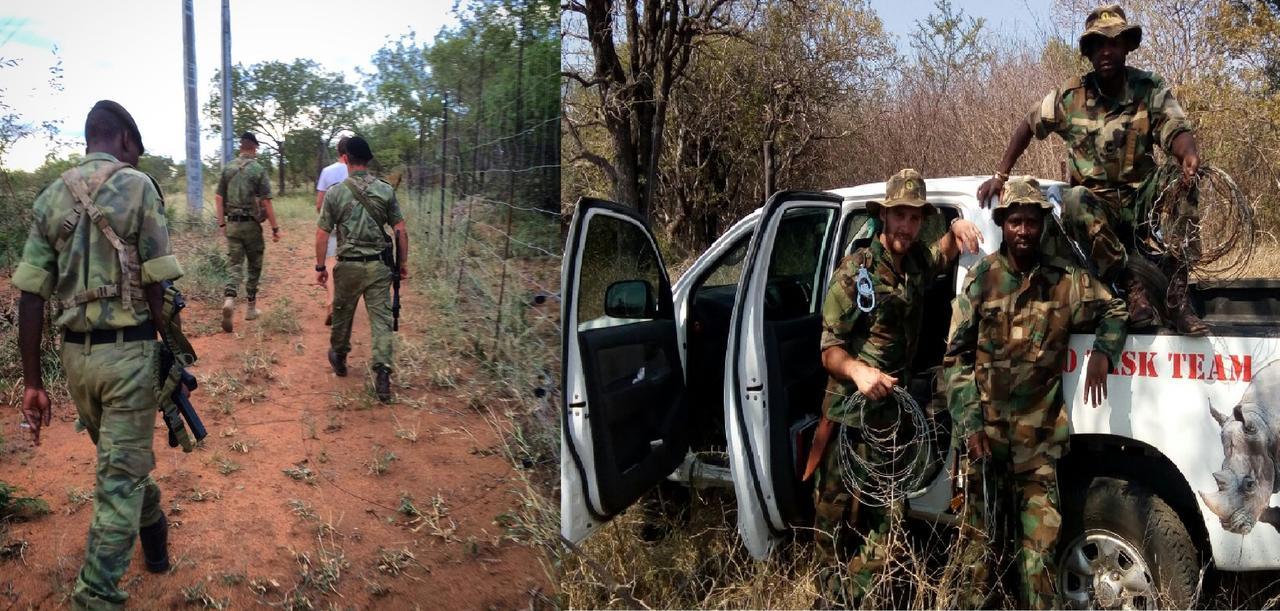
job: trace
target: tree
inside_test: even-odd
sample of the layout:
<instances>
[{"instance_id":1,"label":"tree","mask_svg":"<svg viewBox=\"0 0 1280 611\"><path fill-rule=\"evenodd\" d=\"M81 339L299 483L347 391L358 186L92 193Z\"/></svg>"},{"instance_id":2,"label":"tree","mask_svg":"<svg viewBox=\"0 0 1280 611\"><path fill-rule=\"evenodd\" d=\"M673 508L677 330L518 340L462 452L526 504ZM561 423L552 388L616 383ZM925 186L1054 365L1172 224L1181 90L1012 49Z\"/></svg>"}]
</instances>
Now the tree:
<instances>
[{"instance_id":1,"label":"tree","mask_svg":"<svg viewBox=\"0 0 1280 611\"><path fill-rule=\"evenodd\" d=\"M428 63L429 45L417 43L415 33L411 32L377 50L372 60L376 70L373 74L366 75L367 83L374 97L387 112L412 121L417 130L417 160L424 160L428 133L437 118L441 116L443 107L441 92L431 73ZM423 175L410 177L416 179L418 188L424 189Z\"/></svg>"},{"instance_id":2,"label":"tree","mask_svg":"<svg viewBox=\"0 0 1280 611\"><path fill-rule=\"evenodd\" d=\"M277 167L280 193L286 190L285 169L289 162L287 140L304 128L316 130L305 146L316 151L316 134L325 137L353 124L358 111L359 93L341 74L325 71L315 61L298 59L289 64L277 61L264 62L245 68L239 64L232 68L233 116L234 132L251 131L256 134L262 146L275 154L279 162ZM221 74L216 72L212 80L212 94L204 110L214 134L221 134Z\"/></svg>"},{"instance_id":3,"label":"tree","mask_svg":"<svg viewBox=\"0 0 1280 611\"><path fill-rule=\"evenodd\" d=\"M585 66L568 69L564 75L597 94L598 105L591 123L599 122L610 135L613 158L606 164L599 154L581 158L597 165L612 179L614 196L618 202L635 208L645 217L651 213L669 101L673 88L684 75L695 47L718 37L737 34L741 29L732 22L731 0L645 0L615 4L614 0L569 0L561 6L568 12L582 15L594 62L588 71ZM571 131L583 126L569 122L566 127Z\"/></svg>"}]
</instances>

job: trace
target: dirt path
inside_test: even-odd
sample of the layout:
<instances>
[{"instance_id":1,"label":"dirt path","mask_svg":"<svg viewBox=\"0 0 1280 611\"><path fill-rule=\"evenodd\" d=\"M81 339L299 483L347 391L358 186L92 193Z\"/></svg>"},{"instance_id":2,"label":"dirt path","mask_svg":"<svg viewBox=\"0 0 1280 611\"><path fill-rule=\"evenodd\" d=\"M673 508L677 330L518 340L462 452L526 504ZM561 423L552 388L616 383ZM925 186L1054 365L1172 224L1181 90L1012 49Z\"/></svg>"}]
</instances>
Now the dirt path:
<instances>
[{"instance_id":1,"label":"dirt path","mask_svg":"<svg viewBox=\"0 0 1280 611\"><path fill-rule=\"evenodd\" d=\"M313 283L313 222L302 218L284 224L285 236L279 244L268 243L259 321L245 322L240 308L232 335L218 331L219 303L193 302L183 319L200 359L194 371L202 384L194 399L210 433L202 448L189 455L167 447L163 421L156 422L156 476L171 524L172 573L156 576L142 570L140 549L123 581L134 608L197 605L369 608L520 608L552 591L534 551L503 536L503 517L517 505L521 485L501 451L502 441L482 413L470 408L466 368L420 367L392 378L398 401L388 407L377 403L368 392L370 335L364 308L357 313L347 379L334 376L326 362L325 291ZM48 501L53 514L10 526L10 539L27 543L21 558L0 562L0 606L45 608L64 605L82 559L92 504L94 449L86 435L74 432L75 406L62 403L54 407L55 421L38 450L32 449L12 410L3 418L5 449L0 454L0 478ZM399 338L423 365L447 357L431 351L430 331L436 323L424 311L427 297L406 290Z\"/></svg>"}]
</instances>

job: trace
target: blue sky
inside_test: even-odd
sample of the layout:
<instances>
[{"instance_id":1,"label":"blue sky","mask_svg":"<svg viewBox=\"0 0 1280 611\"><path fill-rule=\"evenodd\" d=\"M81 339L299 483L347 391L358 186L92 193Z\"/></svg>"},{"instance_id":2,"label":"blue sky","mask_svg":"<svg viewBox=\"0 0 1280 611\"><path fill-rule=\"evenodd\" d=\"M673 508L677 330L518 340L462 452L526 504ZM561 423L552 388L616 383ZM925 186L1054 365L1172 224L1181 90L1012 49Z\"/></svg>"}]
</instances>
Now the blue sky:
<instances>
[{"instance_id":1,"label":"blue sky","mask_svg":"<svg viewBox=\"0 0 1280 611\"><path fill-rule=\"evenodd\" d=\"M62 137L73 144L56 152L63 154L81 150L84 115L98 99L114 99L129 109L138 123L149 152L179 159L185 158L182 20L181 0L131 0L127 2L90 2L79 0L0 0L0 59L19 61L16 67L0 69L0 84L5 90L4 101L30 123L60 120ZM379 0L362 4L330 0L232 0L232 63L250 64L270 60L314 59L327 70L345 72L348 82L358 82L356 67L371 71L370 58L388 39L415 30L419 41L430 41L443 26L457 24L451 10L454 0ZM198 96L201 107L209 98L211 77L221 66L221 0L194 0L194 9ZM51 145L41 137L23 139L2 161L5 167L23 169L39 167ZM51 68L60 57L63 71L63 92L53 91L48 84ZM220 149L217 141L205 136L201 148L202 157ZM201 118L202 134L208 123Z\"/></svg>"},{"instance_id":2,"label":"blue sky","mask_svg":"<svg viewBox=\"0 0 1280 611\"><path fill-rule=\"evenodd\" d=\"M953 0L952 6L963 11L969 17L986 19L985 27L994 32L1020 40L1041 41L1054 29L1051 22L1052 0L989 0L985 1ZM869 0L869 4L881 18L887 31L896 37L899 51L905 53L910 52L909 37L916 32L916 21L922 21L935 10L934 0Z\"/></svg>"}]
</instances>

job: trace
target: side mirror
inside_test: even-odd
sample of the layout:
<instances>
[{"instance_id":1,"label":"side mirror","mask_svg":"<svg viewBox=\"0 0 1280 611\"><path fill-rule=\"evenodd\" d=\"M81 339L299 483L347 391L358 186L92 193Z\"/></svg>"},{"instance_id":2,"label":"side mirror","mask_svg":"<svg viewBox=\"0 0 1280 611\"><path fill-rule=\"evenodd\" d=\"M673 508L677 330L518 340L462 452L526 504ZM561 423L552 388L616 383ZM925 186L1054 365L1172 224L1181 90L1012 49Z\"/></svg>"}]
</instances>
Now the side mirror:
<instances>
[{"instance_id":1,"label":"side mirror","mask_svg":"<svg viewBox=\"0 0 1280 611\"><path fill-rule=\"evenodd\" d=\"M604 311L606 315L615 318L629 318L634 319L653 318L657 310L653 287L645 280L626 280L612 283L606 290Z\"/></svg>"}]
</instances>

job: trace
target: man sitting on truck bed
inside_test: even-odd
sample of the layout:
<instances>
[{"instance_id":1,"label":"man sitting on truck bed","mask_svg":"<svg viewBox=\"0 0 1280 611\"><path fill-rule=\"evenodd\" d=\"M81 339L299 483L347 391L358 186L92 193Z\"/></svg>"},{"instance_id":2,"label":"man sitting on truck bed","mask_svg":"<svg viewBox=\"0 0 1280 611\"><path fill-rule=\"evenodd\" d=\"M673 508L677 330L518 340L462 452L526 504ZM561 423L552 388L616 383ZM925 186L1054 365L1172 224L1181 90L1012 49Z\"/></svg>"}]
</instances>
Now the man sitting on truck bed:
<instances>
[{"instance_id":1,"label":"man sitting on truck bed","mask_svg":"<svg viewBox=\"0 0 1280 611\"><path fill-rule=\"evenodd\" d=\"M1008 549L1014 537L1021 537L1016 560L1021 581L1020 608L1055 608L1053 556L1061 521L1055 463L1066 451L1069 431L1062 387L1062 376L1072 332L1096 332L1085 380L1086 399L1096 407L1106 395L1107 373L1118 359L1126 338L1126 307L1106 286L1070 262L1041 251L1040 239L1050 207L1034 178L1014 178L1007 183L993 218L1004 234L1000 250L982 259L970 272L954 304L952 332L944 362L945 393L953 418L953 440L967 448L969 460L964 534L978 543L965 552L964 564L977 599L968 603L984 607L993 559L980 557L991 547Z\"/></svg>"},{"instance_id":2,"label":"man sitting on truck bed","mask_svg":"<svg viewBox=\"0 0 1280 611\"><path fill-rule=\"evenodd\" d=\"M831 439L836 423L826 417L836 398L859 392L871 401L864 413L869 427L894 418L897 410L891 395L895 385L906 386L910 372L905 369L914 357L923 309L923 299L927 283L948 268L962 250L975 253L982 238L978 229L969 221L957 219L937 243L926 247L917 240L924 217L938 213L926 200L925 182L917 171L905 168L887 181L885 201L867 203L868 214L881 223L877 234L840 262L830 281L823 308L822 363L830 375L823 412L808 461L805 480L817 470L815 535L818 555L828 567L817 586L830 603L853 605L867 592L877 569L884 565L884 544L890 517L885 510L861 507L842 481L837 450L840 444ZM862 542L849 564L851 584L846 588L836 562L851 525L857 523ZM840 423L856 429L864 425L855 415L840 416ZM874 291L874 301L859 297L858 282Z\"/></svg>"},{"instance_id":3,"label":"man sitting on truck bed","mask_svg":"<svg viewBox=\"0 0 1280 611\"><path fill-rule=\"evenodd\" d=\"M1116 4L1094 10L1088 17L1079 43L1081 54L1090 60L1094 71L1074 78L1036 104L1026 119L1018 124L993 177L979 187L977 195L982 206L999 191L1033 135L1040 140L1057 133L1068 146L1071 189L1064 194L1063 217L1068 235L1083 246L1102 279L1125 288L1132 327L1153 325L1156 313L1139 278L1126 268L1127 255L1149 230L1144 224L1162 186L1180 171L1188 179L1195 176L1201 163L1192 127L1169 86L1156 74L1125 66L1126 56L1141 44L1142 28L1127 22L1124 11ZM1196 263L1198 244L1193 240L1187 249L1185 262L1166 257L1161 266L1171 276L1166 302L1171 310L1173 326L1183 334L1202 336L1209 331L1188 303L1188 269ZM1193 196L1177 202L1176 218L1199 222ZM1158 169L1153 152L1157 145L1179 162L1180 168L1169 163ZM1165 236L1165 243L1177 242L1176 236Z\"/></svg>"}]
</instances>

